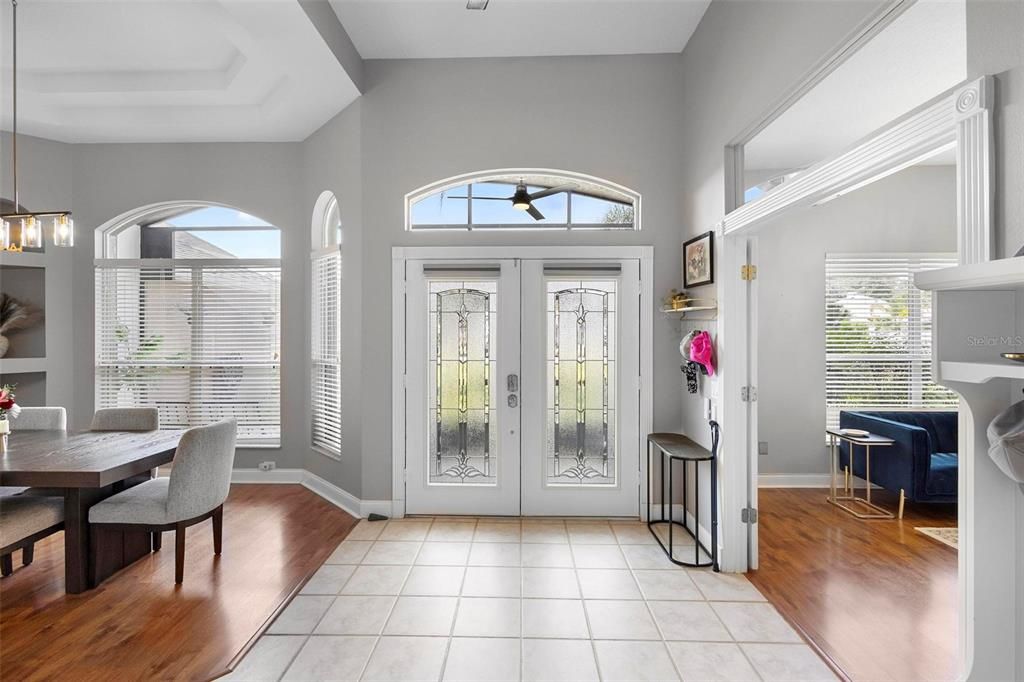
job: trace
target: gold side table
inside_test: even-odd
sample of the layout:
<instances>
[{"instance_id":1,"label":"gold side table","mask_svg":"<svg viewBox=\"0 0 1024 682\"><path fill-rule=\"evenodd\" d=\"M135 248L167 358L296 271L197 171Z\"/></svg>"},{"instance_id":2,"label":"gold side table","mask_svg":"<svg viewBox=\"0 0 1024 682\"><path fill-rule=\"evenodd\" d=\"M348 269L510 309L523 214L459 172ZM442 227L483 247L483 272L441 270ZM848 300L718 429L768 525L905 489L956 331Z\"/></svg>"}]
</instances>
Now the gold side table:
<instances>
[{"instance_id":1,"label":"gold side table","mask_svg":"<svg viewBox=\"0 0 1024 682\"><path fill-rule=\"evenodd\" d=\"M831 479L830 494L827 501L859 519L896 519L893 513L871 502L872 485L870 479L871 448L876 447L887 447L893 445L895 440L874 434L860 435L847 434L844 429L825 429L830 439ZM852 480L855 446L863 446L865 455L865 475L866 481L864 497L857 496L855 488L850 484L844 495L837 495L838 441L845 441L850 445L849 472Z\"/></svg>"}]
</instances>

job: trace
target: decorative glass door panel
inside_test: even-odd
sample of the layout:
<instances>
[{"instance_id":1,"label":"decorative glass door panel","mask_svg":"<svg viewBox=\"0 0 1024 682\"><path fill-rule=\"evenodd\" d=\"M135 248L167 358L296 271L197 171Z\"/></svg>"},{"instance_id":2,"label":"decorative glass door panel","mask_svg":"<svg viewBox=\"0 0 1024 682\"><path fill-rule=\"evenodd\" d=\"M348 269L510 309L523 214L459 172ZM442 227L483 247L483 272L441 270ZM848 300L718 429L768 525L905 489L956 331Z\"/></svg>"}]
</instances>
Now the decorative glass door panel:
<instances>
[{"instance_id":1,"label":"decorative glass door panel","mask_svg":"<svg viewBox=\"0 0 1024 682\"><path fill-rule=\"evenodd\" d=\"M429 392L432 399L430 419L433 429L430 445L431 467L429 485L495 485L497 450L495 396L493 381L495 366L492 350L498 346L495 342L497 303L496 281L439 281L429 282L430 327Z\"/></svg>"},{"instance_id":2,"label":"decorative glass door panel","mask_svg":"<svg viewBox=\"0 0 1024 682\"><path fill-rule=\"evenodd\" d=\"M406 260L406 342L405 391L406 419L406 512L412 514L637 516L639 508L639 262L631 259L583 266L529 259L478 263L455 263Z\"/></svg>"},{"instance_id":3,"label":"decorative glass door panel","mask_svg":"<svg viewBox=\"0 0 1024 682\"><path fill-rule=\"evenodd\" d=\"M546 464L548 485L612 485L616 484L615 401L615 362L614 355L616 282L612 280L548 280L547 285L547 367Z\"/></svg>"},{"instance_id":4,"label":"decorative glass door panel","mask_svg":"<svg viewBox=\"0 0 1024 682\"><path fill-rule=\"evenodd\" d=\"M412 260L406 262L406 505L408 513L519 515L519 431L518 386L510 392L506 378L519 373L519 271L515 261L449 264Z\"/></svg>"},{"instance_id":5,"label":"decorative glass door panel","mask_svg":"<svg viewBox=\"0 0 1024 682\"><path fill-rule=\"evenodd\" d=\"M639 512L639 372L640 366L639 261L625 259L597 264L564 262L524 261L522 269L522 359L523 381L522 440L522 514L528 515L587 516L637 516Z\"/></svg>"}]
</instances>

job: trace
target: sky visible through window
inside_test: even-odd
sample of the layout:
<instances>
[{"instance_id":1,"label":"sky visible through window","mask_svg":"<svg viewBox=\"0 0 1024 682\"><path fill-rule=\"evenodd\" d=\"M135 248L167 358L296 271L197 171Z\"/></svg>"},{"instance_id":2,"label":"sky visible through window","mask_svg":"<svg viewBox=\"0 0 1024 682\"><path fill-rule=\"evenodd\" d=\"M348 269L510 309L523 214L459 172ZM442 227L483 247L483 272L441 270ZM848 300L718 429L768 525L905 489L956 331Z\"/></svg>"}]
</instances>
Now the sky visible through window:
<instances>
[{"instance_id":1,"label":"sky visible through window","mask_svg":"<svg viewBox=\"0 0 1024 682\"><path fill-rule=\"evenodd\" d=\"M165 221L169 225L182 228L199 228L222 227L240 228L253 227L253 230L196 230L191 234L242 259L265 258L280 258L280 230L259 218L232 208L214 206L203 208L176 216Z\"/></svg>"}]
</instances>

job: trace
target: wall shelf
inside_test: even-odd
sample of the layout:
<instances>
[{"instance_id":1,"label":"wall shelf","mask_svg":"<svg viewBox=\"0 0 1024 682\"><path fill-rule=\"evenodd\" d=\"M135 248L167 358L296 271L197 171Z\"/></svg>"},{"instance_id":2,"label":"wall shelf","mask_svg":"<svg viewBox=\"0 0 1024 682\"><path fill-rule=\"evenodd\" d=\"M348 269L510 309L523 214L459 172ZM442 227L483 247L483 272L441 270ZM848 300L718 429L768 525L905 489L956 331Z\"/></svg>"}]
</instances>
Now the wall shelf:
<instances>
[{"instance_id":1,"label":"wall shelf","mask_svg":"<svg viewBox=\"0 0 1024 682\"><path fill-rule=\"evenodd\" d=\"M979 384L986 383L996 378L1024 379L1024 364L1011 361L994 360L990 362L952 361L940 361L940 380Z\"/></svg>"},{"instance_id":2,"label":"wall shelf","mask_svg":"<svg viewBox=\"0 0 1024 682\"><path fill-rule=\"evenodd\" d=\"M713 311L717 314L717 305L705 305L703 306L692 306L681 308L671 309L673 308L661 308L662 313L669 316L678 315L681 317L685 317L688 313Z\"/></svg>"},{"instance_id":3,"label":"wall shelf","mask_svg":"<svg viewBox=\"0 0 1024 682\"><path fill-rule=\"evenodd\" d=\"M0 359L0 374L5 375L12 374L47 372L47 362L46 358L5 358Z\"/></svg>"},{"instance_id":4,"label":"wall shelf","mask_svg":"<svg viewBox=\"0 0 1024 682\"><path fill-rule=\"evenodd\" d=\"M0 249L0 266L7 268L46 268L46 254L41 252L11 252Z\"/></svg>"}]
</instances>

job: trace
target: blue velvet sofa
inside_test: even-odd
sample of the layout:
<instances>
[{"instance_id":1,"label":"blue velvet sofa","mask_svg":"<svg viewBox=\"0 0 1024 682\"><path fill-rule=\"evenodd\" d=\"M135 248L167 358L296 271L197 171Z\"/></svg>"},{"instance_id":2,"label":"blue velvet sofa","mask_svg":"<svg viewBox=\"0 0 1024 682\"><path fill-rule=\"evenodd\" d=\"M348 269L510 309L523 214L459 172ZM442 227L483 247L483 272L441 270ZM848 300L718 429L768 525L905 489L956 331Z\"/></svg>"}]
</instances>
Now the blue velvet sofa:
<instances>
[{"instance_id":1,"label":"blue velvet sofa","mask_svg":"<svg viewBox=\"0 0 1024 682\"><path fill-rule=\"evenodd\" d=\"M893 492L905 491L906 497L915 502L956 502L958 473L958 416L956 412L917 412L841 411L840 416L840 427L861 429L893 439L895 443L890 447L872 448L871 482ZM854 461L853 474L865 479L865 460L863 448L857 445ZM841 443L839 458L840 472L849 462L848 443Z\"/></svg>"}]
</instances>

